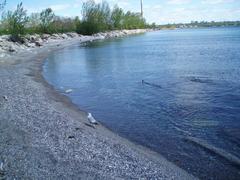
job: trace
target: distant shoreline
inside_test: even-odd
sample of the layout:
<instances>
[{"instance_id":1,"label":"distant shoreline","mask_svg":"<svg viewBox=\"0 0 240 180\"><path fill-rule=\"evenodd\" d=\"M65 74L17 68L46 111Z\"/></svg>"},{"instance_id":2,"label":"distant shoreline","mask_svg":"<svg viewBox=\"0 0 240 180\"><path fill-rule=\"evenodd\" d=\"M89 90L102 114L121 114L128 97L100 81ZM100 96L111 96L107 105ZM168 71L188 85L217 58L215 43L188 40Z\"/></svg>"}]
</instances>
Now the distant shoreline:
<instances>
[{"instance_id":1,"label":"distant shoreline","mask_svg":"<svg viewBox=\"0 0 240 180\"><path fill-rule=\"evenodd\" d=\"M196 21L192 21L191 23L177 23L160 25L156 25L154 26L158 29L175 29L175 28L179 29L200 28L207 28L228 27L240 27L240 21L229 21L213 22L215 21L210 22L204 21L200 22Z\"/></svg>"}]
</instances>

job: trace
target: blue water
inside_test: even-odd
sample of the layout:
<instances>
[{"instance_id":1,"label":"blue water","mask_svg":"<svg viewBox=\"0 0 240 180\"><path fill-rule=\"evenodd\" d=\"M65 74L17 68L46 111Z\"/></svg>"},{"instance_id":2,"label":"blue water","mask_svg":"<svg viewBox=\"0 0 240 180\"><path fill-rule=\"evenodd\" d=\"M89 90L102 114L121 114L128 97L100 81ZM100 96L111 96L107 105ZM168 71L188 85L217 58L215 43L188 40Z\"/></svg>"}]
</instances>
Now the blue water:
<instances>
[{"instance_id":1,"label":"blue water","mask_svg":"<svg viewBox=\"0 0 240 180\"><path fill-rule=\"evenodd\" d=\"M44 66L44 76L58 91L63 92L67 89L73 89L72 94L67 94L76 105L92 114L101 122L110 129L124 137L150 148L162 154L168 159L189 172L203 179L240 179L240 165L233 163L226 158L211 150L213 147L223 150L236 158L240 160L240 28L211 28L205 29L165 30L119 39L80 44L55 52L49 56ZM198 139L195 143L189 140L189 136ZM197 144L198 140L205 142L206 146Z\"/></svg>"}]
</instances>

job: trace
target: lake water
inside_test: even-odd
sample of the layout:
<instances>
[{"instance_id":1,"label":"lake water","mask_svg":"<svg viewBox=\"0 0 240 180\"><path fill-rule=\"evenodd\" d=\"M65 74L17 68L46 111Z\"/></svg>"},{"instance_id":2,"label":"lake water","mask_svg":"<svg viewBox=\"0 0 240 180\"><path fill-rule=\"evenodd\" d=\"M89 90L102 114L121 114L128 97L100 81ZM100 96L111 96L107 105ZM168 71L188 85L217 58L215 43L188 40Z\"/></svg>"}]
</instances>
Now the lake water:
<instances>
[{"instance_id":1,"label":"lake water","mask_svg":"<svg viewBox=\"0 0 240 180\"><path fill-rule=\"evenodd\" d=\"M120 135L140 144L148 147L158 152L180 167L202 179L240 179L240 66L240 28L210 28L203 29L166 30L112 40L102 41L76 45L51 54L44 65L44 76L58 91L63 93L67 89L73 89L72 94L67 94L75 104L82 109L92 113L101 123Z\"/></svg>"}]
</instances>

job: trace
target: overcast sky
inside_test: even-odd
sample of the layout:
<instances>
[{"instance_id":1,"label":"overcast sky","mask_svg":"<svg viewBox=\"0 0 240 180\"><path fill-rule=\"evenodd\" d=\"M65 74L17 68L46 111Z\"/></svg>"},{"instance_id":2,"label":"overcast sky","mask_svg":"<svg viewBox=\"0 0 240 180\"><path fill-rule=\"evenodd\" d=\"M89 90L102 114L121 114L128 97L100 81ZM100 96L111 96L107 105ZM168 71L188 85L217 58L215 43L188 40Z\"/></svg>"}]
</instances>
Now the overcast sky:
<instances>
[{"instance_id":1,"label":"overcast sky","mask_svg":"<svg viewBox=\"0 0 240 180\"><path fill-rule=\"evenodd\" d=\"M240 20L240 0L143 0L144 8L144 15L149 23L155 22L158 24L174 23L185 22L189 22L193 20L202 21L213 21L236 20ZM55 11L55 14L65 16L81 16L81 7L83 0L7 0L8 4L6 9L14 9L18 3L22 2L29 13L32 12L37 12L45 8L50 7ZM116 4L117 4L126 11L129 10L136 12L140 12L140 0L108 0L112 8ZM101 0L97 0L96 2L101 2Z\"/></svg>"}]
</instances>

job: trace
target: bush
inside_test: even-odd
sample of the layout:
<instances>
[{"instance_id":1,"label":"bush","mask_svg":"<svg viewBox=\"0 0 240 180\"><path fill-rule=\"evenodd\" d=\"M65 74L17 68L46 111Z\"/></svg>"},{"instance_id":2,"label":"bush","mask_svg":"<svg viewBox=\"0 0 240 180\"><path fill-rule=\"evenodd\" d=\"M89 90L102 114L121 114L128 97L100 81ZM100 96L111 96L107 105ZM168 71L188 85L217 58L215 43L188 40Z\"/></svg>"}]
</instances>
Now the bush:
<instances>
[{"instance_id":1,"label":"bush","mask_svg":"<svg viewBox=\"0 0 240 180\"><path fill-rule=\"evenodd\" d=\"M124 29L130 29L143 28L147 27L145 20L139 13L134 13L130 12L124 13L123 9L116 6L111 10L108 3L105 0L101 3L97 3L93 0L88 0L83 3L82 10L82 20L80 21L79 17L73 18L68 18L57 16L56 17L54 13L51 8L47 8L40 13L32 13L28 18L27 15L26 10L23 9L22 3L19 4L14 12L10 11L3 14L2 19L0 25L0 34L12 34L12 37L17 38L26 33L32 34L35 33L46 33L50 34L55 33L76 32L80 34L89 35L97 33L111 30ZM6 4L6 1L0 0L0 12Z\"/></svg>"},{"instance_id":2,"label":"bush","mask_svg":"<svg viewBox=\"0 0 240 180\"><path fill-rule=\"evenodd\" d=\"M123 9L122 9L117 6L115 6L111 14L111 18L112 28L115 29L122 29L123 27L124 16L125 16Z\"/></svg>"},{"instance_id":3,"label":"bush","mask_svg":"<svg viewBox=\"0 0 240 180\"><path fill-rule=\"evenodd\" d=\"M44 33L50 33L52 32L51 28L51 24L53 23L55 15L54 14L51 8L48 8L44 10L40 13L40 24L41 32Z\"/></svg>"},{"instance_id":4,"label":"bush","mask_svg":"<svg viewBox=\"0 0 240 180\"><path fill-rule=\"evenodd\" d=\"M70 18L65 18L57 16L57 17L54 18L54 20L51 25L51 28L50 28L53 33L61 33L72 32L76 31L76 27L75 20Z\"/></svg>"},{"instance_id":5,"label":"bush","mask_svg":"<svg viewBox=\"0 0 240 180\"><path fill-rule=\"evenodd\" d=\"M81 27L79 31L80 33L90 35L96 33L114 29L124 29L122 28L129 29L144 28L146 27L146 23L144 18L142 18L141 14L137 13L128 12L125 14L123 10L119 7L115 6L113 10L110 9L108 3L104 1L101 3L96 4L94 0L89 0L83 4L82 15L83 17Z\"/></svg>"},{"instance_id":6,"label":"bush","mask_svg":"<svg viewBox=\"0 0 240 180\"><path fill-rule=\"evenodd\" d=\"M40 20L40 13L33 13L29 16L29 20L26 26L26 30L28 34L41 33L40 25L41 21Z\"/></svg>"},{"instance_id":7,"label":"bush","mask_svg":"<svg viewBox=\"0 0 240 180\"><path fill-rule=\"evenodd\" d=\"M87 1L88 2L83 3L82 11L82 15L83 17L81 26L80 31L80 33L89 35L103 31L109 30L111 26L111 11L108 3L104 1L104 2L96 4L95 1L91 0Z\"/></svg>"},{"instance_id":8,"label":"bush","mask_svg":"<svg viewBox=\"0 0 240 180\"><path fill-rule=\"evenodd\" d=\"M129 11L125 14L123 22L123 28L128 29L144 28L146 27L146 23L144 18L142 18L141 14L137 13L133 13Z\"/></svg>"},{"instance_id":9,"label":"bush","mask_svg":"<svg viewBox=\"0 0 240 180\"><path fill-rule=\"evenodd\" d=\"M76 32L80 34L81 30L81 22L78 16L76 17L75 17L74 21L76 29Z\"/></svg>"},{"instance_id":10,"label":"bush","mask_svg":"<svg viewBox=\"0 0 240 180\"><path fill-rule=\"evenodd\" d=\"M13 41L17 41L20 40L20 36L24 34L25 32L25 26L27 23L28 22L27 11L23 9L23 7L22 3L21 3L17 5L17 9L13 12L12 11L8 11L7 13L3 15L3 24L5 25L6 31L8 31L11 35Z\"/></svg>"}]
</instances>

